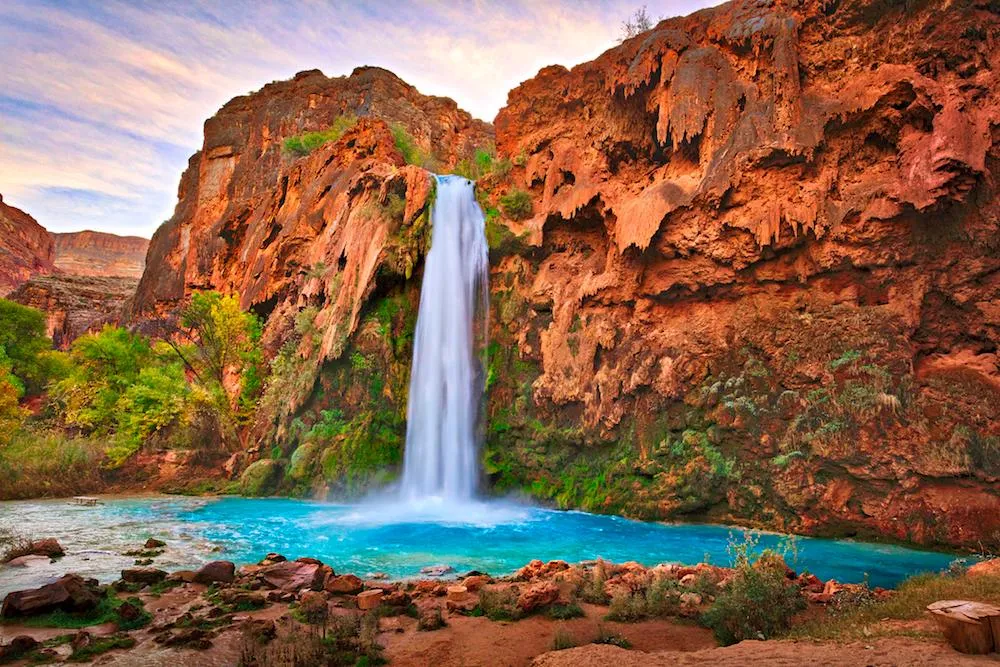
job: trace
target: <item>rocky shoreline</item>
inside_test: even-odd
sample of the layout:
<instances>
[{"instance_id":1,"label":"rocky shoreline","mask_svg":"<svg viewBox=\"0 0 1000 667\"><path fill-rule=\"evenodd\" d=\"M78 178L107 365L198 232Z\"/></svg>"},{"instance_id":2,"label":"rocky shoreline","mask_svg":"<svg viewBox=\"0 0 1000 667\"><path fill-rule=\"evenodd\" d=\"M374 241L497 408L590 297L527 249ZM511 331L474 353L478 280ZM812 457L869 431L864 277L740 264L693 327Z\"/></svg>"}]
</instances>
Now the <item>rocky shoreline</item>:
<instances>
[{"instance_id":1,"label":"rocky shoreline","mask_svg":"<svg viewBox=\"0 0 1000 667\"><path fill-rule=\"evenodd\" d=\"M739 576L738 569L702 564L686 566L664 564L648 567L635 563L532 561L512 575L498 578L479 571L459 573L446 566L427 567L420 579L397 581L342 572L315 558L288 559L275 553L255 564L239 566L225 559L207 563L197 570L164 571L148 564L167 545L151 537L135 554L141 564L122 570L120 579L107 586L71 573L39 588L9 593L0 609L0 663L83 662L105 653L111 655L101 664L132 664L124 655L146 664L260 664L306 664L303 651L333 651L330 664L353 664L363 656L376 663L383 660L383 646L400 648L432 631L459 632L463 623L487 623L486 627L519 625L521 619L558 625L595 618L616 623L633 622L659 623L661 628L701 618ZM801 595L802 609L795 618L808 619L862 599L873 603L890 599L895 591L821 580L811 574L794 572L779 555L766 553L749 567L776 574ZM57 559L64 550L53 538L30 543L7 566L31 566L31 559ZM631 641L598 623L596 640L628 647ZM694 650L713 645L703 629L690 626ZM1000 570L997 560L975 565L970 572L995 576ZM658 605L654 621L651 605Z\"/></svg>"}]
</instances>

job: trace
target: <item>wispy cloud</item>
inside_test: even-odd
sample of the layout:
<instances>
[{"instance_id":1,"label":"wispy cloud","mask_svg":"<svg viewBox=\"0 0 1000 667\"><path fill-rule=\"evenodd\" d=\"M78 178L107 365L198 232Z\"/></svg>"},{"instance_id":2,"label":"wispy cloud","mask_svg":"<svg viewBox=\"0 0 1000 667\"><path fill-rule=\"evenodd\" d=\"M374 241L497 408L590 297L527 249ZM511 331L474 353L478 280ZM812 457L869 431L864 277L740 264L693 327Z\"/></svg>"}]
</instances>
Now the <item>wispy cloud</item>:
<instances>
[{"instance_id":1,"label":"wispy cloud","mask_svg":"<svg viewBox=\"0 0 1000 667\"><path fill-rule=\"evenodd\" d=\"M642 3L635 0L563 0L559 2L458 0L344 2L308 0L296 3L195 0L110 2L7 0L0 4L0 189L7 201L25 209L51 230L64 231L87 228L148 236L172 211L178 179L188 156L200 146L202 122L229 99L305 69L320 68L328 75L347 74L357 65L377 65L390 69L425 93L450 96L476 116L490 120L505 102L508 90L549 64L572 65L595 57L614 44L621 20ZM719 0L665 0L648 3L651 15L687 14Z\"/></svg>"}]
</instances>

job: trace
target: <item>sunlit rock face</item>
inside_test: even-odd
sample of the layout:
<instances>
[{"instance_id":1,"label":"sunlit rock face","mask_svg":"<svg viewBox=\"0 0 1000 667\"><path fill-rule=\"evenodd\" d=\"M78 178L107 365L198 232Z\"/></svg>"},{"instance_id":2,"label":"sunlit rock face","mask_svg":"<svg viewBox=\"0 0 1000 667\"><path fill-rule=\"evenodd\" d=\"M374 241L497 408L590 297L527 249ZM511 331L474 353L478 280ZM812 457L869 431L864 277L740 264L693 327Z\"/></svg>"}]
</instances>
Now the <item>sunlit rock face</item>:
<instances>
[{"instance_id":1,"label":"sunlit rock face","mask_svg":"<svg viewBox=\"0 0 1000 667\"><path fill-rule=\"evenodd\" d=\"M392 126L403 128L426 157L425 166L447 170L476 148L493 143L492 126L473 118L449 99L423 95L388 71L366 66L346 77L328 78L318 71L301 72L292 80L272 83L247 96L235 98L205 123L204 146L191 159L180 181L178 203L173 217L156 231L148 253L146 269L126 319L138 323L173 316L193 290L211 289L240 295L244 307L258 314L265 322L263 343L269 357L293 340L303 367L297 387L263 413L254 438L282 437L288 420L308 397L322 363L341 358L371 296L411 279L426 249L425 231L432 176L421 166L407 164L394 139ZM283 149L285 139L328 129L340 117L350 115L361 119L337 141L328 142L302 157ZM309 321L296 331L296 319L305 310Z\"/></svg>"},{"instance_id":2,"label":"sunlit rock face","mask_svg":"<svg viewBox=\"0 0 1000 667\"><path fill-rule=\"evenodd\" d=\"M54 245L50 234L29 215L19 209L4 203L0 195L0 297L4 296L33 275L48 274L54 270Z\"/></svg>"},{"instance_id":3,"label":"sunlit rock face","mask_svg":"<svg viewBox=\"0 0 1000 667\"><path fill-rule=\"evenodd\" d=\"M821 532L878 533L925 542L967 543L1000 539L1000 423L992 418L1000 406L1000 243L996 184L1000 169L999 10L989 2L745 1L672 19L572 70L549 66L511 92L495 122L499 152L515 157L514 179L535 198L534 217L512 228L526 247L494 262L494 285L511 286L499 295L500 329L538 369L525 404L548 416L564 432L578 422L622 465L590 465L595 491L582 497L564 471L583 460L561 444L558 467L492 446L497 478L547 479L542 496L651 516L699 515ZM494 416L520 394L512 388L493 408Z\"/></svg>"},{"instance_id":4,"label":"sunlit rock face","mask_svg":"<svg viewBox=\"0 0 1000 667\"><path fill-rule=\"evenodd\" d=\"M142 276L149 240L141 237L124 236L91 231L52 234L54 242L54 265L62 273L78 276L131 278L137 280Z\"/></svg>"},{"instance_id":5,"label":"sunlit rock face","mask_svg":"<svg viewBox=\"0 0 1000 667\"><path fill-rule=\"evenodd\" d=\"M1000 18L994 2L746 1L667 21L576 68L547 67L514 90L495 121L498 152L514 161L511 177L479 184L487 206L517 188L529 192L535 212L524 221L490 218L493 323L487 369L486 490L521 491L558 505L651 518L711 519L815 533L883 535L930 544L991 544L1000 539L1000 371L998 367L1000 250L996 179L1000 171L997 37ZM337 80L310 71L230 102L205 125L205 143L181 179L176 214L156 234L129 318L141 324L173 313L193 289L232 291L265 320L266 354L293 347L295 385L264 406L232 474L271 451L275 473L260 492L358 492L400 470L409 367L432 188L427 171L405 163L386 121L402 123L442 170L493 139L492 129L441 98L427 98L383 70L364 68ZM299 158L281 150L286 137L324 129L345 112L364 118L340 139Z\"/></svg>"}]
</instances>

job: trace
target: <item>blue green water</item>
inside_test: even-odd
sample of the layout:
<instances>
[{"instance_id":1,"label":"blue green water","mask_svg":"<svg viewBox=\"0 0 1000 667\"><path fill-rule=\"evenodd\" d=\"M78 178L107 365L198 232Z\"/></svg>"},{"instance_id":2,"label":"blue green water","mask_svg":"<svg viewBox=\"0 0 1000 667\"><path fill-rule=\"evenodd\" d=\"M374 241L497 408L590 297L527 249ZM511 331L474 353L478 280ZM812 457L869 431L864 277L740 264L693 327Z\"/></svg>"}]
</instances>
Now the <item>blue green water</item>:
<instances>
[{"instance_id":1,"label":"blue green water","mask_svg":"<svg viewBox=\"0 0 1000 667\"><path fill-rule=\"evenodd\" d=\"M616 562L634 560L645 564L709 562L720 565L731 564L727 548L732 539L742 540L742 530L712 525L646 523L619 518L506 504L475 503L461 507L379 504L348 506L284 499L207 499L159 497L109 500L95 508L75 508L62 501L25 501L0 503L0 525L31 526L32 535L58 537L70 555L50 568L0 569L0 594L66 571L76 571L106 580L116 579L118 570L132 563L121 552L135 547L151 536L168 541L168 551L155 564L166 569L191 568L209 560L224 558L240 564L259 561L267 552L279 552L290 558L310 556L322 559L339 572L351 572L363 576L382 571L395 579L418 576L421 567L442 564L461 572L476 569L496 575L509 574L532 559L578 561L600 558ZM870 581L871 585L891 587L912 574L945 569L954 556L887 545L840 540L797 538L797 557L787 556L794 569L845 582ZM760 547L775 547L782 539L781 535L759 533Z\"/></svg>"}]
</instances>

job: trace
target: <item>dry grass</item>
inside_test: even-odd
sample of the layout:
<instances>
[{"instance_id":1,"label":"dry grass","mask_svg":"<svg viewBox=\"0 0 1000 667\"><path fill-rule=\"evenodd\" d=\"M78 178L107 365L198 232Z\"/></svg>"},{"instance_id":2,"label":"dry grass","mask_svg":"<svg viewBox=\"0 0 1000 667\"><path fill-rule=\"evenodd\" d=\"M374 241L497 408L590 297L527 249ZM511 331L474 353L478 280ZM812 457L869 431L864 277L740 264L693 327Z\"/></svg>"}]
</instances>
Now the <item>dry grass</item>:
<instances>
[{"instance_id":1,"label":"dry grass","mask_svg":"<svg viewBox=\"0 0 1000 667\"><path fill-rule=\"evenodd\" d=\"M909 621L925 618L927 604L944 599L965 599L1000 604L1000 576L982 576L976 577L927 574L914 577L904 582L889 600L861 604L853 607L843 607L796 627L788 635L792 637L848 641L897 634L913 634L913 628L895 628L885 621Z\"/></svg>"},{"instance_id":2,"label":"dry grass","mask_svg":"<svg viewBox=\"0 0 1000 667\"><path fill-rule=\"evenodd\" d=\"M73 438L57 433L24 431L15 434L7 444L0 446L0 500L72 495L102 488L101 466L104 456L104 447L96 441L84 438Z\"/></svg>"}]
</instances>

